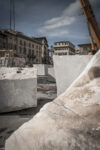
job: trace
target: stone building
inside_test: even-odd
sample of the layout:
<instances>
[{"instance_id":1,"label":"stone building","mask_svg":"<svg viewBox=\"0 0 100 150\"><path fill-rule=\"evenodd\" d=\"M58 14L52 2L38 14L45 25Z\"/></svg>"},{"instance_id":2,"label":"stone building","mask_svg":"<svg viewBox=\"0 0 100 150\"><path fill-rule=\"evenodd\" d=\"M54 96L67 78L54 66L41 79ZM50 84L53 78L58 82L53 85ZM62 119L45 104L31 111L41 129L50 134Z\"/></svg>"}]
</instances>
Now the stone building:
<instances>
[{"instance_id":1,"label":"stone building","mask_svg":"<svg viewBox=\"0 0 100 150\"><path fill-rule=\"evenodd\" d=\"M91 50L91 43L86 43L88 44L80 44L78 45L79 49L79 54L82 55L88 55ZM95 45L95 50L98 50L96 43Z\"/></svg>"},{"instance_id":2,"label":"stone building","mask_svg":"<svg viewBox=\"0 0 100 150\"><path fill-rule=\"evenodd\" d=\"M53 61L54 49L52 45L49 50L49 64L53 65Z\"/></svg>"},{"instance_id":3,"label":"stone building","mask_svg":"<svg viewBox=\"0 0 100 150\"><path fill-rule=\"evenodd\" d=\"M46 37L38 37L40 38L34 37L33 39L40 42L41 44L42 53L41 54L42 58L42 62L45 64L48 64L49 62L49 57L48 44Z\"/></svg>"},{"instance_id":4,"label":"stone building","mask_svg":"<svg viewBox=\"0 0 100 150\"><path fill-rule=\"evenodd\" d=\"M12 50L14 51L14 55L17 57L25 58L26 62L29 63L33 64L34 63L39 64L43 63L43 59L46 59L46 57L45 53L49 52L48 51L48 46L46 38L44 39L44 36L43 38L44 40L39 40L39 38L35 38L29 37L20 32L18 32L11 30L0 30L0 49L3 50Z\"/></svg>"},{"instance_id":5,"label":"stone building","mask_svg":"<svg viewBox=\"0 0 100 150\"><path fill-rule=\"evenodd\" d=\"M6 42L7 44L7 39L6 35L2 32L0 30L0 50L3 49L7 49L7 47Z\"/></svg>"},{"instance_id":6,"label":"stone building","mask_svg":"<svg viewBox=\"0 0 100 150\"><path fill-rule=\"evenodd\" d=\"M75 47L71 42L67 41L61 41L59 42L55 42L53 48L54 46L54 54L57 55L74 55L75 53Z\"/></svg>"}]
</instances>

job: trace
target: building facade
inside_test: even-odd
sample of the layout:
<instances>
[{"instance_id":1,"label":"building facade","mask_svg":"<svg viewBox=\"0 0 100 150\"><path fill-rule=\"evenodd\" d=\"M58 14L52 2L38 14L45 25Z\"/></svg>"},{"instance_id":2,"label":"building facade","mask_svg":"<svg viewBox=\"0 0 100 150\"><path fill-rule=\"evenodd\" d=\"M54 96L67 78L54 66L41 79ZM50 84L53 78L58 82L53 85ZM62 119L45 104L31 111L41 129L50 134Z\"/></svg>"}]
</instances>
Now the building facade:
<instances>
[{"instance_id":1,"label":"building facade","mask_svg":"<svg viewBox=\"0 0 100 150\"><path fill-rule=\"evenodd\" d=\"M43 43L41 39L41 41L37 38L35 38L29 37L25 35L20 32L18 32L10 30L0 30L0 49L3 50L12 50L14 51L14 55L17 57L25 58L26 62L28 63L32 63L32 64L34 63L39 64L43 63L43 59L47 59L45 58L46 56L42 54L44 50L44 53L47 53L48 49L48 45L47 42L46 37L44 41L46 41L46 42ZM43 38L44 40L44 37Z\"/></svg>"},{"instance_id":2,"label":"building facade","mask_svg":"<svg viewBox=\"0 0 100 150\"><path fill-rule=\"evenodd\" d=\"M48 44L46 37L43 37L37 38L36 37L32 39L39 41L41 44L41 51L42 49L41 53L42 61L44 64L48 64L49 62L49 57Z\"/></svg>"},{"instance_id":3,"label":"building facade","mask_svg":"<svg viewBox=\"0 0 100 150\"><path fill-rule=\"evenodd\" d=\"M55 42L53 48L54 46L54 54L57 55L74 55L75 53L75 47L71 42L67 41L61 41L59 42Z\"/></svg>"},{"instance_id":4,"label":"building facade","mask_svg":"<svg viewBox=\"0 0 100 150\"><path fill-rule=\"evenodd\" d=\"M91 50L91 43L86 43L88 44L80 44L78 45L79 49L79 55L88 55ZM98 50L96 43L95 45L95 50Z\"/></svg>"},{"instance_id":5,"label":"building facade","mask_svg":"<svg viewBox=\"0 0 100 150\"><path fill-rule=\"evenodd\" d=\"M53 65L53 61L54 49L52 45L49 50L49 64Z\"/></svg>"}]
</instances>

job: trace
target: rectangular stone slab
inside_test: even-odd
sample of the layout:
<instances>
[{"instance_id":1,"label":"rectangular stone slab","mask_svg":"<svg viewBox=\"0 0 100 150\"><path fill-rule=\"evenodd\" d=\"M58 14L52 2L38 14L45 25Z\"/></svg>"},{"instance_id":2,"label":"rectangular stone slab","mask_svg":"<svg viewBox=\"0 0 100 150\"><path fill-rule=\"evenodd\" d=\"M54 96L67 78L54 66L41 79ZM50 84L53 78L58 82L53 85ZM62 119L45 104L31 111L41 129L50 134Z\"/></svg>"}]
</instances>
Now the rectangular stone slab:
<instances>
[{"instance_id":1,"label":"rectangular stone slab","mask_svg":"<svg viewBox=\"0 0 100 150\"><path fill-rule=\"evenodd\" d=\"M71 56L72 55L68 56L69 55L65 56L60 56L54 55L53 59L54 63L54 67L55 75L57 86L57 95L59 95L63 93L72 83L80 74L83 71L87 64L90 60L93 57L88 55L75 56L77 55Z\"/></svg>"},{"instance_id":2,"label":"rectangular stone slab","mask_svg":"<svg viewBox=\"0 0 100 150\"><path fill-rule=\"evenodd\" d=\"M6 112L19 110L32 107L36 107L37 105L37 70L33 68L25 68L21 70L21 73L17 73L18 69L19 68L0 68L0 112Z\"/></svg>"},{"instance_id":3,"label":"rectangular stone slab","mask_svg":"<svg viewBox=\"0 0 100 150\"><path fill-rule=\"evenodd\" d=\"M37 69L37 75L40 76L44 76L48 74L48 65L44 64L34 64L33 67Z\"/></svg>"}]
</instances>

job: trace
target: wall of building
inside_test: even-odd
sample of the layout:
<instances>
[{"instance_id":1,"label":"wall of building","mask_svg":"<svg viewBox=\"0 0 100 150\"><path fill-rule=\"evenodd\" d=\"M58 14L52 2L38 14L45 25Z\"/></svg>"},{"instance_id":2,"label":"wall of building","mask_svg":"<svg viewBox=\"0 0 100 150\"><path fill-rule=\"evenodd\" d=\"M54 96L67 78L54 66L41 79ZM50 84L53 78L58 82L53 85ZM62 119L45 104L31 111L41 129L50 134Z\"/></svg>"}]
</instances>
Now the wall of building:
<instances>
[{"instance_id":1,"label":"wall of building","mask_svg":"<svg viewBox=\"0 0 100 150\"><path fill-rule=\"evenodd\" d=\"M32 63L32 64L35 63L39 64L43 63L43 59L45 60L46 58L46 62L48 65L48 59L47 61L48 55L47 57L48 53L48 46L46 38L41 38L41 40L40 40L37 38L27 37L29 36L24 35L21 33L13 31L5 30L1 30L0 33L0 49L11 50L11 49L14 50L15 55L19 56L17 57L22 57L26 58L26 61Z\"/></svg>"},{"instance_id":2,"label":"wall of building","mask_svg":"<svg viewBox=\"0 0 100 150\"><path fill-rule=\"evenodd\" d=\"M54 43L54 54L57 55L74 55L75 53L75 47L71 42L67 41L63 42L62 40L62 42L58 42Z\"/></svg>"},{"instance_id":3,"label":"wall of building","mask_svg":"<svg viewBox=\"0 0 100 150\"><path fill-rule=\"evenodd\" d=\"M86 66L90 60L92 56L84 55L80 56L74 55L76 56L59 56L55 55L53 56L54 66L55 74L57 86L57 95L59 95L65 91L71 84L80 74Z\"/></svg>"},{"instance_id":4,"label":"wall of building","mask_svg":"<svg viewBox=\"0 0 100 150\"><path fill-rule=\"evenodd\" d=\"M92 49L91 48L91 44L89 43L87 44L82 44L78 45L79 47L79 54L82 55L88 55L89 53ZM95 50L98 50L98 48L95 42L94 47L95 45Z\"/></svg>"},{"instance_id":5,"label":"wall of building","mask_svg":"<svg viewBox=\"0 0 100 150\"><path fill-rule=\"evenodd\" d=\"M42 63L42 59L41 55L42 51L42 47L41 43L38 43L31 39L25 38L24 36L20 36L19 38L18 36L18 42L17 47L18 45L17 52L18 56L23 56L27 58L27 62L28 61L32 63L37 63L41 64Z\"/></svg>"},{"instance_id":6,"label":"wall of building","mask_svg":"<svg viewBox=\"0 0 100 150\"><path fill-rule=\"evenodd\" d=\"M42 56L42 63L44 64L48 64L49 62L49 56L48 47L48 43L46 37L41 37L39 38L33 38L36 40L40 41L42 45L41 47L42 49L41 58Z\"/></svg>"}]
</instances>

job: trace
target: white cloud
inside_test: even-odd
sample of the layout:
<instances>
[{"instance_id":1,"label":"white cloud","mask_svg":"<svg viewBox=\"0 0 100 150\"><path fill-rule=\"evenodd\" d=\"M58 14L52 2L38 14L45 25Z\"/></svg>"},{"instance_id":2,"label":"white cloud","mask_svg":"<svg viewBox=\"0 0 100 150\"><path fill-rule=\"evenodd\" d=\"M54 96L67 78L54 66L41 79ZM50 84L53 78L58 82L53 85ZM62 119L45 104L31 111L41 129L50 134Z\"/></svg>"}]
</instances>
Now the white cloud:
<instances>
[{"instance_id":1,"label":"white cloud","mask_svg":"<svg viewBox=\"0 0 100 150\"><path fill-rule=\"evenodd\" d=\"M55 32L50 32L48 35L49 37L53 37L64 36L68 35L69 32L66 30L67 31L63 30L59 30L57 33L57 31Z\"/></svg>"},{"instance_id":2,"label":"white cloud","mask_svg":"<svg viewBox=\"0 0 100 150\"><path fill-rule=\"evenodd\" d=\"M72 23L76 20L75 19L74 17L62 16L61 17L55 18L52 19L45 22L45 26L44 29L49 30L61 27L70 25Z\"/></svg>"},{"instance_id":3,"label":"white cloud","mask_svg":"<svg viewBox=\"0 0 100 150\"><path fill-rule=\"evenodd\" d=\"M56 17L53 18L46 21L45 22L43 26L44 27L42 27L37 31L42 34L43 32L46 36L47 35L51 37L55 37L59 35L60 32L60 36L62 36L69 33L68 32L66 29L66 31L60 28L66 27L64 26L68 26L74 23L76 19L76 17L74 15L77 11L79 8L79 4L77 0L76 1L72 3L64 10L60 16Z\"/></svg>"},{"instance_id":4,"label":"white cloud","mask_svg":"<svg viewBox=\"0 0 100 150\"><path fill-rule=\"evenodd\" d=\"M78 0L74 0L76 1L72 3L64 10L63 14L69 16L74 16L80 9L81 8L80 3Z\"/></svg>"},{"instance_id":5,"label":"white cloud","mask_svg":"<svg viewBox=\"0 0 100 150\"><path fill-rule=\"evenodd\" d=\"M41 34L44 34L50 37L56 37L60 35L61 36L62 36L69 33L69 32L67 29L66 31L62 28L69 26L71 26L79 17L78 13L81 12L81 6L79 0L76 0L67 7L65 9L60 16L56 17L53 18L46 21L45 21L44 25L37 31ZM90 2L94 4L99 2L99 0L90 0Z\"/></svg>"}]
</instances>

